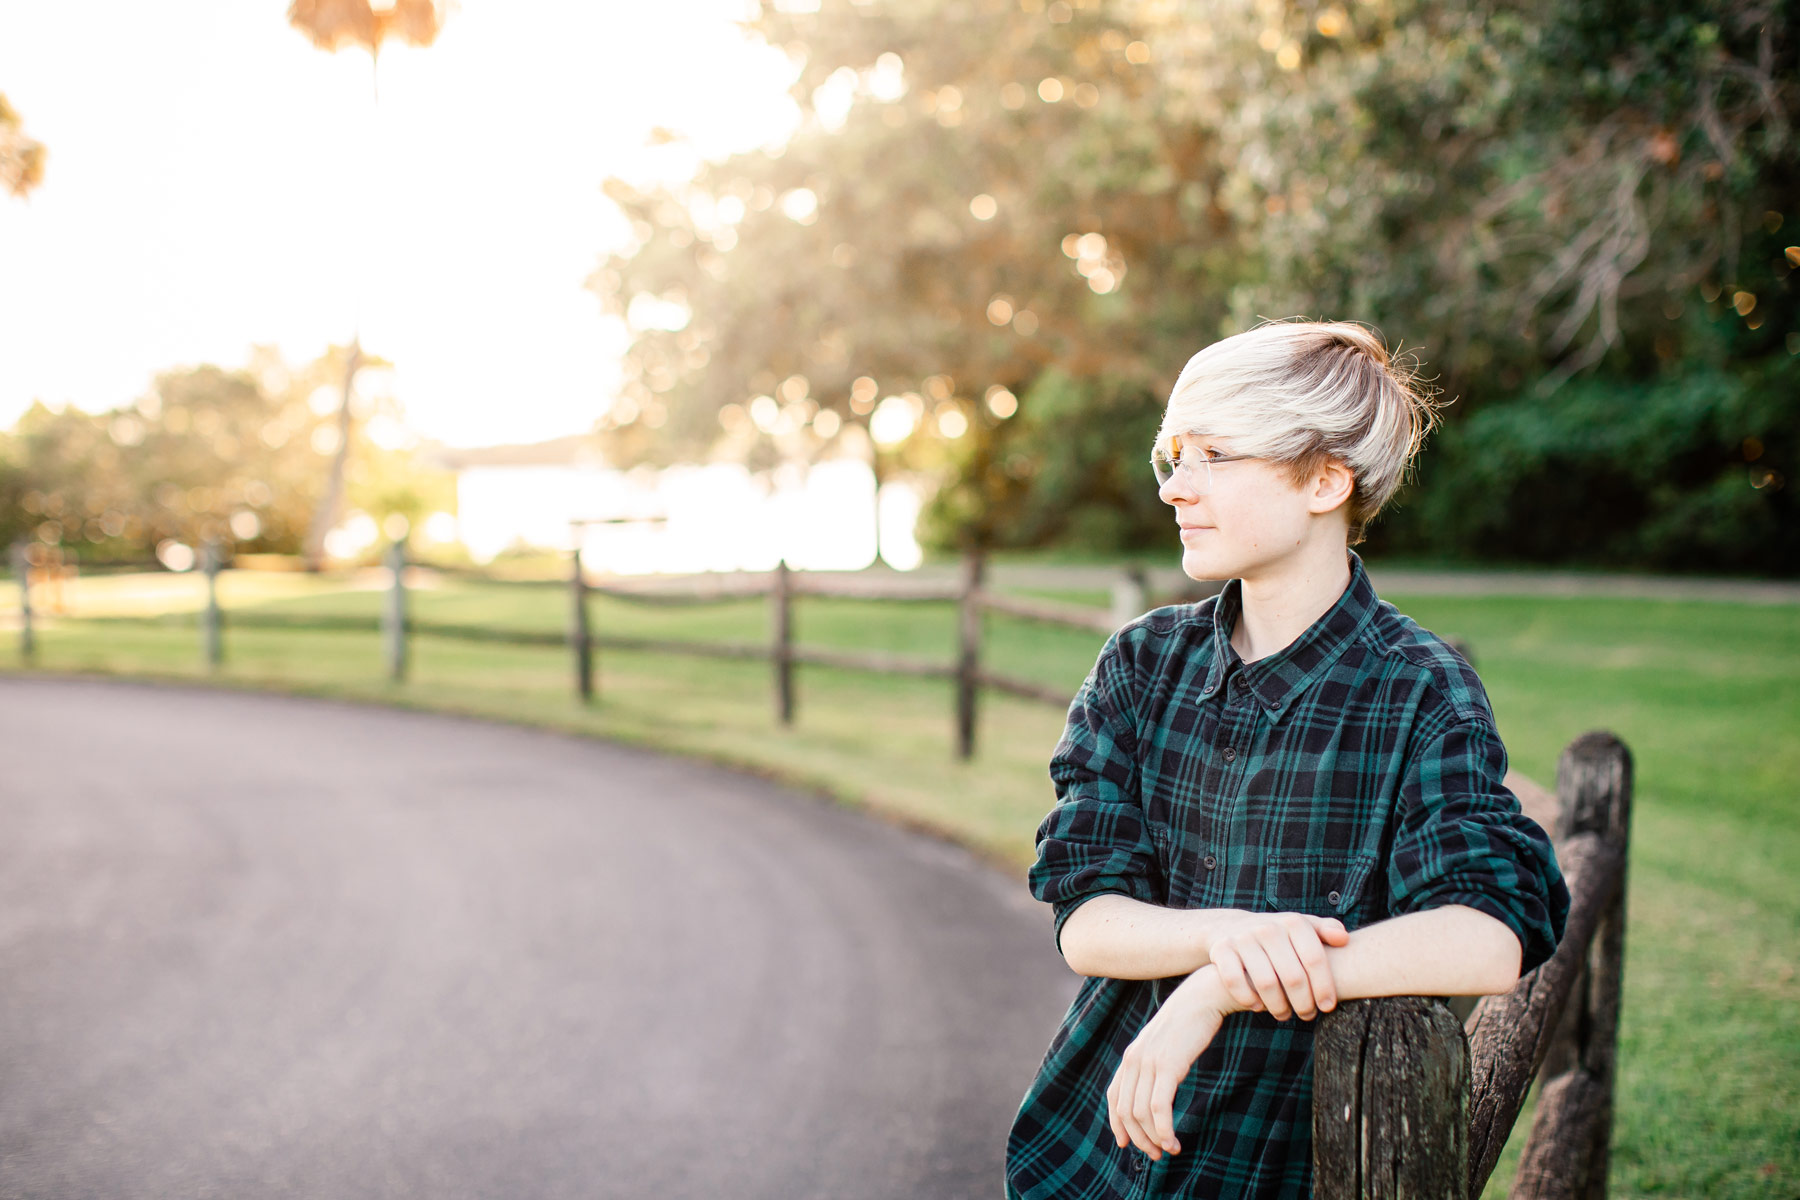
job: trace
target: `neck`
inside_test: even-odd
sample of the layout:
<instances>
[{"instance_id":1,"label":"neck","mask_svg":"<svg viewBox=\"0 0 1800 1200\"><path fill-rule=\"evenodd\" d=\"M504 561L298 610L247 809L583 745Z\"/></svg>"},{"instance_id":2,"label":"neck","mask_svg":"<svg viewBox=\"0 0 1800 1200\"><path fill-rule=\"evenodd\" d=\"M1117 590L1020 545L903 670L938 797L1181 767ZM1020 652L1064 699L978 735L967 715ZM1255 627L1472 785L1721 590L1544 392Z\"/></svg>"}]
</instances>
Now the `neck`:
<instances>
[{"instance_id":1,"label":"neck","mask_svg":"<svg viewBox=\"0 0 1800 1200\"><path fill-rule=\"evenodd\" d=\"M1240 578L1240 613L1230 640L1243 662L1252 662L1285 649L1337 603L1351 582L1351 574L1347 549L1340 541L1334 546L1327 544L1309 553L1298 553Z\"/></svg>"}]
</instances>

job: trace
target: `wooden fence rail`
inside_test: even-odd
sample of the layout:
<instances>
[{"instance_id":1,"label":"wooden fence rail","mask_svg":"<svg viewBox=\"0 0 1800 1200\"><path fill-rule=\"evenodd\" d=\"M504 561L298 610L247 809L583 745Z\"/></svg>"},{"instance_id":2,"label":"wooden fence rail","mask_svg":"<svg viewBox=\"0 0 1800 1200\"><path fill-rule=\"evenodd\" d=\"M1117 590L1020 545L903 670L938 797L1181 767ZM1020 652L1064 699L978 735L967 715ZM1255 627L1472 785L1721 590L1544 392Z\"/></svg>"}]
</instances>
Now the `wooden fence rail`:
<instances>
[{"instance_id":1,"label":"wooden fence rail","mask_svg":"<svg viewBox=\"0 0 1800 1200\"><path fill-rule=\"evenodd\" d=\"M953 681L955 746L959 758L971 758L976 748L980 694L985 690L1065 709L1075 689L999 673L983 665L984 617L994 614L1105 636L1149 608L1142 575L1126 571L1115 581L1109 610L1001 592L987 586L985 558L978 550L965 555L955 585L903 579L878 583L791 571L783 560L774 571L684 580L678 592L665 585L601 584L588 579L579 549L570 554L568 623L562 634L418 620L409 614L406 544L401 538L383 554L391 582L380 618L223 611L218 599L217 578L224 561L217 547L204 547L200 565L207 582L207 599L201 617L203 656L210 670L219 667L224 655L223 631L230 627L380 633L388 678L403 683L409 668L409 639L418 636L526 646L566 645L570 653L575 694L582 703L592 703L599 684L599 651L621 650L771 662L775 713L781 724L792 725L798 705L797 665L819 666ZM794 606L802 596L897 603L952 603L958 608L955 657L940 659L796 644ZM608 634L594 630L589 598L595 594L646 606L681 606L767 599L771 607L769 641L760 644L666 639ZM21 567L22 608L21 652L28 659L34 646L29 590ZM468 569L433 567L442 573L516 586L555 586L555 580L504 580Z\"/></svg>"},{"instance_id":2,"label":"wooden fence rail","mask_svg":"<svg viewBox=\"0 0 1800 1200\"><path fill-rule=\"evenodd\" d=\"M1582 734L1563 751L1557 771L1557 805L1549 826L1572 900L1564 935L1554 955L1506 993L1482 999L1464 1027L1440 1001L1417 997L1351 1001L1320 1019L1315 1046L1314 1173L1317 1200L1387 1200L1403 1196L1463 1200L1481 1195L1535 1077L1541 1075L1537 1110L1510 1194L1512 1200L1602 1200L1606 1189L1622 973L1633 759L1627 747L1610 732Z\"/></svg>"}]
</instances>

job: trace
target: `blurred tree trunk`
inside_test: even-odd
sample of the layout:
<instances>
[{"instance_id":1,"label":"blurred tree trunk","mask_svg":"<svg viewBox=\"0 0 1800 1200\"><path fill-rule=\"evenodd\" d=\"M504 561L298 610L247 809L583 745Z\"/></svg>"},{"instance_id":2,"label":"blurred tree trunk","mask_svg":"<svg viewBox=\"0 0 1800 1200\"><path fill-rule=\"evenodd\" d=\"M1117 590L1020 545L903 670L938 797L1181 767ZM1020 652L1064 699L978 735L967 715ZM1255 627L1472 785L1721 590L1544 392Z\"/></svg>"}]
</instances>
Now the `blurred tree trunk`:
<instances>
[{"instance_id":1,"label":"blurred tree trunk","mask_svg":"<svg viewBox=\"0 0 1800 1200\"><path fill-rule=\"evenodd\" d=\"M343 500L346 465L351 443L352 422L351 401L355 376L362 360L359 341L353 341L346 362L340 403L335 426L338 436L326 485L314 514L303 549L303 556L308 570L316 572L324 566L324 541L327 534L336 523Z\"/></svg>"}]
</instances>

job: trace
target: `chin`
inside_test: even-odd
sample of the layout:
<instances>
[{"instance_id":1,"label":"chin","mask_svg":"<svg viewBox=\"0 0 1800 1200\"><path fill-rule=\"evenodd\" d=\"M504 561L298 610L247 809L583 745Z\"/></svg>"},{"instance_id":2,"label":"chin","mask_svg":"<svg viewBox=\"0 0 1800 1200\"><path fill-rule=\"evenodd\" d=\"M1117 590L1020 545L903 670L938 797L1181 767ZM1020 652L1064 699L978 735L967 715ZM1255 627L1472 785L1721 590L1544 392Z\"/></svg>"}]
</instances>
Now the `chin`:
<instances>
[{"instance_id":1,"label":"chin","mask_svg":"<svg viewBox=\"0 0 1800 1200\"><path fill-rule=\"evenodd\" d=\"M1183 546L1182 569L1191 579L1198 581L1219 581L1233 578L1239 573L1221 554Z\"/></svg>"}]
</instances>

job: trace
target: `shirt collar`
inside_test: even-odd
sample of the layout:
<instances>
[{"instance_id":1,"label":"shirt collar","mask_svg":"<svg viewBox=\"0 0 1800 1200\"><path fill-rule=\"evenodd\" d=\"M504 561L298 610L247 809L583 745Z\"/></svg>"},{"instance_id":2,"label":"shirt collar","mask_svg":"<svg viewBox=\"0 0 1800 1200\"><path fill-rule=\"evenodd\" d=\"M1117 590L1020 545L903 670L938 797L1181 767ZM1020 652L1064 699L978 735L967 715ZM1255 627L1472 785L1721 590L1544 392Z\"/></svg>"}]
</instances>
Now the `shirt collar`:
<instances>
[{"instance_id":1,"label":"shirt collar","mask_svg":"<svg viewBox=\"0 0 1800 1200\"><path fill-rule=\"evenodd\" d=\"M1202 698L1213 696L1223 684L1228 667L1237 660L1246 685L1277 722L1294 700L1328 670L1377 610L1378 600L1359 554L1346 547L1350 569L1350 582L1335 604L1287 647L1252 663L1241 663L1229 637L1241 610L1242 579L1229 579L1218 595L1213 612L1214 654Z\"/></svg>"}]
</instances>

